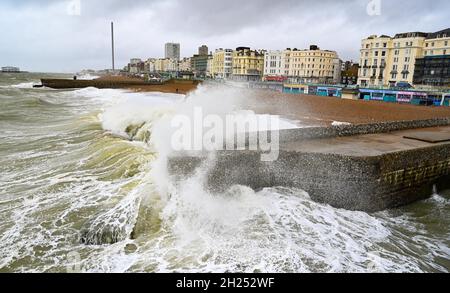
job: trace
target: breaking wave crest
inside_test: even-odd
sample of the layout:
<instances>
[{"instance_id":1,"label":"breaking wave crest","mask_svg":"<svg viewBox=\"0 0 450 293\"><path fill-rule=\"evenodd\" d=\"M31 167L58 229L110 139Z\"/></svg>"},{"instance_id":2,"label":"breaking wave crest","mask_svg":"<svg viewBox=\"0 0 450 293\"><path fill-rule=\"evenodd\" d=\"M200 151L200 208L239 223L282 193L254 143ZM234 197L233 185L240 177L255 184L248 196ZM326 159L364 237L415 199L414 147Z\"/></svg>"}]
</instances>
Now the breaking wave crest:
<instances>
[{"instance_id":1,"label":"breaking wave crest","mask_svg":"<svg viewBox=\"0 0 450 293\"><path fill-rule=\"evenodd\" d=\"M32 89L33 87L36 83L34 82L23 82L25 83L14 84L12 85L0 86L0 88L6 89L10 88L11 89Z\"/></svg>"}]
</instances>

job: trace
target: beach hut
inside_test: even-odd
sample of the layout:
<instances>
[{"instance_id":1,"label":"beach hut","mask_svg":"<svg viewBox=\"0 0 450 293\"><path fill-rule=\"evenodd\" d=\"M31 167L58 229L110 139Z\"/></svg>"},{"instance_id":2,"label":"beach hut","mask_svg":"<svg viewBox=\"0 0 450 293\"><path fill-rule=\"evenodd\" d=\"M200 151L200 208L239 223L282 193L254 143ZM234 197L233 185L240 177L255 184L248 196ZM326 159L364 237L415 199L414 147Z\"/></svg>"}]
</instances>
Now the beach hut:
<instances>
[{"instance_id":1,"label":"beach hut","mask_svg":"<svg viewBox=\"0 0 450 293\"><path fill-rule=\"evenodd\" d=\"M443 97L443 101L442 105L444 106L448 106L446 107L450 106L450 94L444 94Z\"/></svg>"}]
</instances>

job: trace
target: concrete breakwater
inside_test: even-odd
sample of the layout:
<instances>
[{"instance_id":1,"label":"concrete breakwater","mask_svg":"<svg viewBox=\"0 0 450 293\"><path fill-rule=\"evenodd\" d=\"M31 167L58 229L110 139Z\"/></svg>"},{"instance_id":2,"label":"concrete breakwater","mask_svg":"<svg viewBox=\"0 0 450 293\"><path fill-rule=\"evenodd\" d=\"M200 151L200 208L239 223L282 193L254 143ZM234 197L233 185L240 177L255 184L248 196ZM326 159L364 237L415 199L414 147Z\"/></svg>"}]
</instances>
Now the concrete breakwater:
<instances>
[{"instance_id":1,"label":"concrete breakwater","mask_svg":"<svg viewBox=\"0 0 450 293\"><path fill-rule=\"evenodd\" d=\"M372 212L402 206L431 196L434 189L441 190L450 188L450 119L434 119L430 120L394 122L360 125L287 130L280 131L280 152L278 160L271 162L262 162L260 151L218 151L213 161L208 161L208 153L177 153L169 158L168 169L176 181L180 181L193 175L198 168L202 166L206 169L205 187L214 192L221 192L234 185L245 185L257 190L268 187L281 186L299 188L308 192L313 200L339 208ZM437 143L404 138L423 135L440 137Z\"/></svg>"},{"instance_id":2,"label":"concrete breakwater","mask_svg":"<svg viewBox=\"0 0 450 293\"><path fill-rule=\"evenodd\" d=\"M93 87L101 89L106 88L126 88L132 86L143 86L149 84L143 81L133 80L81 80L59 79L41 79L42 86L57 89L67 89L80 88ZM162 84L161 82L157 84Z\"/></svg>"}]
</instances>

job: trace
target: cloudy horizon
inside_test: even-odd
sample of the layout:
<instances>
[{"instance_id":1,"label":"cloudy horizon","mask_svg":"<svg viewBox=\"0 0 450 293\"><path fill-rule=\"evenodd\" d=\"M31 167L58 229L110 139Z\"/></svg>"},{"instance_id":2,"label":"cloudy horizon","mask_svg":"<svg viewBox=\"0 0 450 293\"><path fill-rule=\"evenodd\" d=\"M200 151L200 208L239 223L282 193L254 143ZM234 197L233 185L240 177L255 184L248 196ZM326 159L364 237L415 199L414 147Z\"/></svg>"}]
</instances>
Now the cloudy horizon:
<instances>
[{"instance_id":1,"label":"cloudy horizon","mask_svg":"<svg viewBox=\"0 0 450 293\"><path fill-rule=\"evenodd\" d=\"M235 48L239 46L247 46L257 49L280 50L289 47L303 49L314 43L323 49L336 50L342 60L358 60L361 39L373 34L393 35L401 32L416 31L433 32L448 28L448 14L450 2L446 0L427 1L423 0L398 1L394 0L277 0L218 1L196 0L142 0L130 1L108 0L49 0L41 1L25 0L21 1L3 0L0 4L0 25L3 43L0 47L0 66L19 66L22 70L46 72L74 72L84 69L103 69L111 67L110 22L114 20L116 41L116 67L123 68L131 58L163 57L165 42L176 42L181 44L181 56L189 57L196 53L199 46L205 44L212 50L219 48ZM381 10L379 16L376 9L367 11L369 3L381 2Z\"/></svg>"}]
</instances>

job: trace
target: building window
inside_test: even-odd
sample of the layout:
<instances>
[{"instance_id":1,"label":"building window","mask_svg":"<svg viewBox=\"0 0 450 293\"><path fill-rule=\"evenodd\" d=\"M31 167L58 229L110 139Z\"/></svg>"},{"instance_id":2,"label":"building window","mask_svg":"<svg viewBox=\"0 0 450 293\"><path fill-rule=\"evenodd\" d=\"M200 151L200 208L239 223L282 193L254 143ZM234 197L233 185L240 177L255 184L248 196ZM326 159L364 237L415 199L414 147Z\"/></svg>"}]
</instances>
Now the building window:
<instances>
[{"instance_id":1,"label":"building window","mask_svg":"<svg viewBox=\"0 0 450 293\"><path fill-rule=\"evenodd\" d=\"M380 54L379 53L378 51L375 51L375 55L376 57Z\"/></svg>"},{"instance_id":2,"label":"building window","mask_svg":"<svg viewBox=\"0 0 450 293\"><path fill-rule=\"evenodd\" d=\"M447 50L443 50L443 55L446 55L447 54Z\"/></svg>"},{"instance_id":3,"label":"building window","mask_svg":"<svg viewBox=\"0 0 450 293\"><path fill-rule=\"evenodd\" d=\"M387 47L387 43L383 43L383 47L386 48Z\"/></svg>"}]
</instances>

